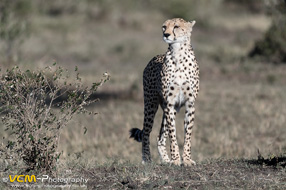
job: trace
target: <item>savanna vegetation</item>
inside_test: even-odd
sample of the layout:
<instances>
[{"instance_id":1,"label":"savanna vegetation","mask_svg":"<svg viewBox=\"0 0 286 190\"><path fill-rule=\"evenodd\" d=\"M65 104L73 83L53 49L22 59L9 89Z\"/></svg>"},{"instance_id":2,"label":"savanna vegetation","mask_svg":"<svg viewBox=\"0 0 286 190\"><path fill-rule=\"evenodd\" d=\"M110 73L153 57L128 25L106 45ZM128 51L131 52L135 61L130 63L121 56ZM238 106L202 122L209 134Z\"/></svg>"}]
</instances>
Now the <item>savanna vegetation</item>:
<instances>
[{"instance_id":1,"label":"savanna vegetation","mask_svg":"<svg viewBox=\"0 0 286 190\"><path fill-rule=\"evenodd\" d=\"M286 189L286 127L285 47L286 41L285 11L286 3L281 0L250 1L226 0L209 1L205 0L173 0L169 1L129 0L116 1L106 0L15 0L0 0L0 63L1 68L0 99L1 124L0 177L7 179L9 175L32 174L42 175L47 174L56 177L82 177L90 180L85 184L88 189L266 189ZM128 130L133 127L141 128L143 123L143 101L142 78L143 69L151 58L166 51L167 44L162 41L161 25L167 18L182 17L187 20L196 20L192 36L192 42L200 68L201 87L196 106L195 127L193 133L192 155L197 165L190 168L160 165L156 144L162 113L158 112L151 137L151 147L153 163L145 166L141 165L141 145L129 139ZM183 146L183 111L177 115L177 134L180 148ZM0 179L1 189L13 188L6 182ZM73 184L73 189L78 189L78 184Z\"/></svg>"}]
</instances>

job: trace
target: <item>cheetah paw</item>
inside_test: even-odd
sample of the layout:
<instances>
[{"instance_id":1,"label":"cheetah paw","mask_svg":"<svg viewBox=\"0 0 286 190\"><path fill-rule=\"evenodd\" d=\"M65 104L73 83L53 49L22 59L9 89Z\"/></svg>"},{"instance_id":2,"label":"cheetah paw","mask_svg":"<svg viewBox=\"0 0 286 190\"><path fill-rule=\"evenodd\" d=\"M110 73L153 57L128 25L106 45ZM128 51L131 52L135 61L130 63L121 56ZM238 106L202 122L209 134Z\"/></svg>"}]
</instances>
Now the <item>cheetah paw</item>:
<instances>
[{"instance_id":1,"label":"cheetah paw","mask_svg":"<svg viewBox=\"0 0 286 190\"><path fill-rule=\"evenodd\" d=\"M169 163L179 166L181 165L181 160L179 159L175 160L173 160Z\"/></svg>"},{"instance_id":2,"label":"cheetah paw","mask_svg":"<svg viewBox=\"0 0 286 190\"><path fill-rule=\"evenodd\" d=\"M187 159L189 160L184 160L183 163L184 166L192 166L196 165L196 162L191 159Z\"/></svg>"}]
</instances>

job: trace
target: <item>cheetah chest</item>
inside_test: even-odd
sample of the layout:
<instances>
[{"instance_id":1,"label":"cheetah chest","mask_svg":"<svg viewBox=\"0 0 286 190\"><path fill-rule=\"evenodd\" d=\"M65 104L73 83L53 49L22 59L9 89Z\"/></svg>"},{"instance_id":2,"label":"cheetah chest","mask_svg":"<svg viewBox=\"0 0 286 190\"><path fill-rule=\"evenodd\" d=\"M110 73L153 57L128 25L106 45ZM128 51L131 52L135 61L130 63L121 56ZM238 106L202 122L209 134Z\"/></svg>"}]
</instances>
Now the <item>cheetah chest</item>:
<instances>
[{"instance_id":1,"label":"cheetah chest","mask_svg":"<svg viewBox=\"0 0 286 190\"><path fill-rule=\"evenodd\" d=\"M164 98L167 102L168 103L174 104L178 112L180 108L185 105L186 101L191 100L189 99L193 96L192 79L192 67L189 66L189 63L185 62L184 64L172 64L172 66L168 68L168 73L166 76L168 77L166 81L168 81L164 91L167 92L163 94L165 94L165 98Z\"/></svg>"}]
</instances>

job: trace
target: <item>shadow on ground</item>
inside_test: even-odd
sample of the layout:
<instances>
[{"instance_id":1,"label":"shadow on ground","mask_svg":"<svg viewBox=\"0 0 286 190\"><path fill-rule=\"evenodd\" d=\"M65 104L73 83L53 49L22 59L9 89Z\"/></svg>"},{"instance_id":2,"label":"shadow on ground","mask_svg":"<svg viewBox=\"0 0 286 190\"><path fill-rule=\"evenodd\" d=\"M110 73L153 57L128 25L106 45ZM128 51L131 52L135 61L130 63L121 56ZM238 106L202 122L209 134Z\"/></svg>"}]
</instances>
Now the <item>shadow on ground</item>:
<instances>
[{"instance_id":1,"label":"shadow on ground","mask_svg":"<svg viewBox=\"0 0 286 190\"><path fill-rule=\"evenodd\" d=\"M258 165L270 166L277 167L281 167L285 168L286 164L286 156L272 156L269 158L265 158L259 154L258 159L248 160L247 161L249 164Z\"/></svg>"}]
</instances>

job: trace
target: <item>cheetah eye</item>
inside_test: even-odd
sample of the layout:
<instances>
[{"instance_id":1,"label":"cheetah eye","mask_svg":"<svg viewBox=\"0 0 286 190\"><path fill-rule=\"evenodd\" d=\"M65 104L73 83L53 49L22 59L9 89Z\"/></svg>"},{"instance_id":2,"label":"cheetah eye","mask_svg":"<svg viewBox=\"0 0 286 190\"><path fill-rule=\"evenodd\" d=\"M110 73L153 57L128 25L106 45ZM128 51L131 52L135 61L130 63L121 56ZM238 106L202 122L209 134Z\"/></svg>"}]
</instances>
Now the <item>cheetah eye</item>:
<instances>
[{"instance_id":1,"label":"cheetah eye","mask_svg":"<svg viewBox=\"0 0 286 190\"><path fill-rule=\"evenodd\" d=\"M162 26L162 30L165 31L166 30L166 26Z\"/></svg>"},{"instance_id":2,"label":"cheetah eye","mask_svg":"<svg viewBox=\"0 0 286 190\"><path fill-rule=\"evenodd\" d=\"M179 28L179 26L175 25L174 28L175 29Z\"/></svg>"}]
</instances>

